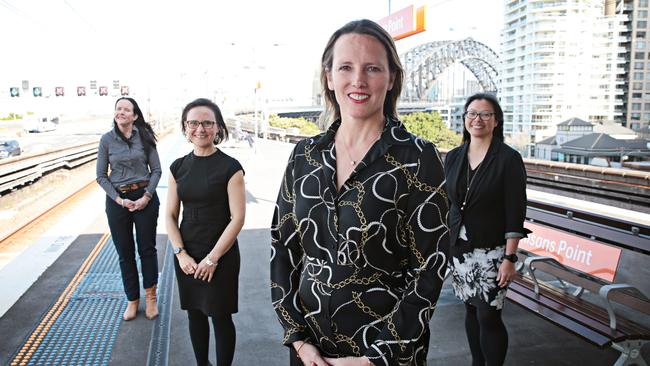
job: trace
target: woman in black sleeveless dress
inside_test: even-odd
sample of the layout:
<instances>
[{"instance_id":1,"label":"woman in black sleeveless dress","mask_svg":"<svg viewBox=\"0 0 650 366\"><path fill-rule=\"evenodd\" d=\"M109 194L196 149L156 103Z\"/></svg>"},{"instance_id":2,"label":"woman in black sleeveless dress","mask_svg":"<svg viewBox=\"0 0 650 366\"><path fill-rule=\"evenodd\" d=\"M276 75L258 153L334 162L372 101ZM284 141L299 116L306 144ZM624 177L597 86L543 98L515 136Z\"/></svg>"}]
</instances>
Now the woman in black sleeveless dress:
<instances>
[{"instance_id":1,"label":"woman in black sleeveless dress","mask_svg":"<svg viewBox=\"0 0 650 366\"><path fill-rule=\"evenodd\" d=\"M208 316L212 321L215 330L217 365L231 365L234 355L236 334L231 314L237 313L238 297L238 281L240 258L236 237L243 225L245 212L244 173L239 162L216 148L217 144L227 139L228 133L221 113L216 104L206 99L197 99L184 108L182 116L182 130L194 147L193 151L171 163L167 204L167 230L176 256L175 265L181 308L188 311L190 336L198 365L208 365L209 333ZM183 206L180 230L178 223L181 202Z\"/></svg>"}]
</instances>

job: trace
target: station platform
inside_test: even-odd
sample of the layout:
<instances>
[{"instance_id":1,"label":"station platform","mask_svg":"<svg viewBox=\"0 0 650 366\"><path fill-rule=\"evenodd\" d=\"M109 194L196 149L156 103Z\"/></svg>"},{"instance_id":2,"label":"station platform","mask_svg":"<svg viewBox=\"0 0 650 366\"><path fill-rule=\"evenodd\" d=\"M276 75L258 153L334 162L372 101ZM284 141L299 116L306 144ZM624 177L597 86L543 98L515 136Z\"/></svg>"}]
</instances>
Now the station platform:
<instances>
[{"instance_id":1,"label":"station platform","mask_svg":"<svg viewBox=\"0 0 650 366\"><path fill-rule=\"evenodd\" d=\"M159 296L160 316L151 322L144 317L144 300L135 321L125 322L120 319L126 306L117 261L104 214L104 195L99 187L64 218L56 223L27 249L0 270L0 287L4 296L0 301L0 365L190 365L195 363L189 337L186 314L179 306L170 247L167 241L163 215L167 187L168 167L174 159L189 152L191 147L178 132L164 139L159 146L164 173L157 192L161 200L161 215L158 226ZM274 204L286 162L293 145L274 141L258 140L252 150L245 142L230 142L220 147L226 153L238 159L245 170L247 209L246 223L239 237L241 260L239 312L233 316L237 331L237 346L234 365L288 365L288 350L281 344L282 332L271 305L269 284L270 226ZM613 349L600 350L588 343L511 304L507 304L504 310L504 319L509 332L509 348L506 365L612 365L619 356ZM431 365L470 365L471 359L464 331L464 305L453 296L448 283L443 289L437 309L430 324L431 336L428 360ZM211 362L215 364L214 350L210 351Z\"/></svg>"}]
</instances>

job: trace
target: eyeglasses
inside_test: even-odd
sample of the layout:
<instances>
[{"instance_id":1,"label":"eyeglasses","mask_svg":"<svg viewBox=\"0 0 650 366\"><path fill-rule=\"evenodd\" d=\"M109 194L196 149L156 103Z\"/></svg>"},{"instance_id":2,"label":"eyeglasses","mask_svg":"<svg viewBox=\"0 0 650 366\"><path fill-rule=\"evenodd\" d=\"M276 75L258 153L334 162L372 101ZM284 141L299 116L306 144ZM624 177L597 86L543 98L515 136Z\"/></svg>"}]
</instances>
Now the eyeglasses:
<instances>
[{"instance_id":1,"label":"eyeglasses","mask_svg":"<svg viewBox=\"0 0 650 366\"><path fill-rule=\"evenodd\" d=\"M188 128L193 130L198 128L200 124L204 129L213 129L216 123L215 121L206 120L202 121L193 120L189 120L185 122L185 123Z\"/></svg>"},{"instance_id":2,"label":"eyeglasses","mask_svg":"<svg viewBox=\"0 0 650 366\"><path fill-rule=\"evenodd\" d=\"M478 115L480 119L482 121L488 121L495 113L486 112L482 112L478 113L474 111L468 111L470 112L465 112L464 115L465 119L472 120L474 120Z\"/></svg>"}]
</instances>

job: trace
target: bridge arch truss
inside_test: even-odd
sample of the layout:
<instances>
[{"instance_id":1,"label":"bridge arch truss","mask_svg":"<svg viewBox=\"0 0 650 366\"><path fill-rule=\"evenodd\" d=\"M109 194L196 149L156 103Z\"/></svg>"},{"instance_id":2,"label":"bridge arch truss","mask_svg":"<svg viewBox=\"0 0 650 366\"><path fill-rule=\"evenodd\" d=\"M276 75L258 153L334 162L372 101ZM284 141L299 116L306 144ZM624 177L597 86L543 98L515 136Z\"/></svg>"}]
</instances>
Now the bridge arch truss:
<instances>
[{"instance_id":1,"label":"bridge arch truss","mask_svg":"<svg viewBox=\"0 0 650 366\"><path fill-rule=\"evenodd\" d=\"M499 62L499 57L489 46L470 38L457 41L439 41L427 43L413 48L400 56L405 72L404 85L401 97L403 101L419 101L426 100L426 96L438 77L449 67L456 63L461 63L474 75L485 92L496 93L498 72L496 68Z\"/></svg>"}]
</instances>

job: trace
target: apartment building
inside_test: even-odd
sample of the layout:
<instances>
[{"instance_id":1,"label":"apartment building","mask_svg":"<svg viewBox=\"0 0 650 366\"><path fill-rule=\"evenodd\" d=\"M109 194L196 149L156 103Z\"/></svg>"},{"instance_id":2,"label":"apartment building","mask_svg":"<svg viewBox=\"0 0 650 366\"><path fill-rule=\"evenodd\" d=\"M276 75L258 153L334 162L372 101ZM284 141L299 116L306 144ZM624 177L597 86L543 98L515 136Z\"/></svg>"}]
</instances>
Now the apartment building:
<instances>
[{"instance_id":1,"label":"apartment building","mask_svg":"<svg viewBox=\"0 0 650 366\"><path fill-rule=\"evenodd\" d=\"M557 124L569 118L576 117L591 121L613 120L622 116L625 80L622 76L625 72L625 40L627 15L621 12L609 14L605 13L605 0L506 0L504 22L501 38L499 96L505 113L504 132L526 156L534 156L534 143L555 134Z\"/></svg>"},{"instance_id":2,"label":"apartment building","mask_svg":"<svg viewBox=\"0 0 650 366\"><path fill-rule=\"evenodd\" d=\"M626 24L626 40L622 45L626 50L625 54L626 61L624 73L620 75L626 82L621 110L622 114L618 119L624 125L634 130L641 130L650 123L650 20L648 16L649 0L612 0L609 4L607 11L611 13L624 14L628 16Z\"/></svg>"}]
</instances>

